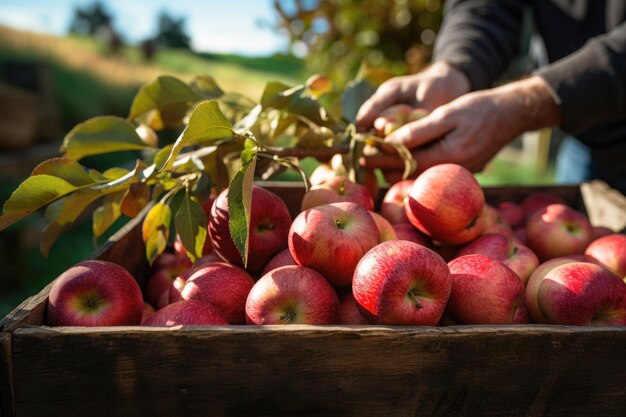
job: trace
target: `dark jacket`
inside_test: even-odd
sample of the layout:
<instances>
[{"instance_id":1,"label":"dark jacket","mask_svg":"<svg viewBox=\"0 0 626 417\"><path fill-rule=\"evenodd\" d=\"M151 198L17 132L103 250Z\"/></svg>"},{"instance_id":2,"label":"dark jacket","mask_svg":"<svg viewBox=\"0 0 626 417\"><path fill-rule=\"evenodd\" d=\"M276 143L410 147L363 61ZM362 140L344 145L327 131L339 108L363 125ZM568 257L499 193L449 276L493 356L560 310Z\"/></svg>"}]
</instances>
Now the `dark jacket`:
<instances>
[{"instance_id":1,"label":"dark jacket","mask_svg":"<svg viewBox=\"0 0 626 417\"><path fill-rule=\"evenodd\" d=\"M464 0L448 0L445 4L445 18L435 46L435 59L447 61L461 69L469 78L473 89L488 88L501 75L517 52L520 44L521 24L525 6L531 6L535 17L536 25L545 43L550 65L536 71L553 89L563 117L562 129L572 134L591 148L592 159L609 169L609 182L621 189L626 188L626 1L622 0Z\"/></svg>"}]
</instances>

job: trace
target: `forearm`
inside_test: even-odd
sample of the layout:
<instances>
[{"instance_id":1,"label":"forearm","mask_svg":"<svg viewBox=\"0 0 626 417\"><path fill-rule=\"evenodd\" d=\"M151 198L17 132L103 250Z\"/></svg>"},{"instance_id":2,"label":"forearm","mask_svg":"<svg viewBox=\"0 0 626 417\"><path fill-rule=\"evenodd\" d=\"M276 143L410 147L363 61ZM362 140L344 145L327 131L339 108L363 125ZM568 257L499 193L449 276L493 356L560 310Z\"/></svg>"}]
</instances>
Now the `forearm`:
<instances>
[{"instance_id":1,"label":"forearm","mask_svg":"<svg viewBox=\"0 0 626 417\"><path fill-rule=\"evenodd\" d=\"M513 134L517 135L524 132L561 124L562 116L553 91L542 77L536 75L525 79L509 83L493 89L492 93L497 107L501 109L501 117L508 118Z\"/></svg>"},{"instance_id":2,"label":"forearm","mask_svg":"<svg viewBox=\"0 0 626 417\"><path fill-rule=\"evenodd\" d=\"M575 134L579 133L596 123L626 118L626 22L605 35L594 38L578 51L538 71L537 74L544 78L556 95L562 114L562 126L565 130Z\"/></svg>"},{"instance_id":3,"label":"forearm","mask_svg":"<svg viewBox=\"0 0 626 417\"><path fill-rule=\"evenodd\" d=\"M461 1L449 0L445 5L444 21L435 45L434 59L446 61L465 73L470 81L472 90L484 89L490 87L492 83L506 68L517 50L519 43L520 31L524 2L512 0L500 0L496 1L482 0L467 0Z\"/></svg>"}]
</instances>

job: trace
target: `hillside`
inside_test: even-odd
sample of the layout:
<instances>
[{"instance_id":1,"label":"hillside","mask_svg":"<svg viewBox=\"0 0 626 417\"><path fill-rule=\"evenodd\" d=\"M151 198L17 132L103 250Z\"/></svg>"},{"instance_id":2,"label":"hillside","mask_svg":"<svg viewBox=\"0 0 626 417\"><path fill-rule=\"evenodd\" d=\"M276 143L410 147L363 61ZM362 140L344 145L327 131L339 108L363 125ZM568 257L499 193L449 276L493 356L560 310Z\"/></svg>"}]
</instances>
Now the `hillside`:
<instances>
[{"instance_id":1,"label":"hillside","mask_svg":"<svg viewBox=\"0 0 626 417\"><path fill-rule=\"evenodd\" d=\"M297 83L302 77L302 64L296 58L280 55L260 58L206 53L200 54L185 50L161 49L151 62L144 61L138 48L134 46L125 46L115 55L107 54L104 43L91 38L61 37L21 31L0 25L0 64L8 60L14 60L44 63L51 68L51 77L63 111L76 117L63 117L70 124L98 114L123 114L128 108L133 95L140 85L164 74L173 75L187 81L195 75L204 74L213 76L225 91L236 91L258 101L266 81L279 80L290 84ZM103 105L110 104L113 111Z\"/></svg>"}]
</instances>

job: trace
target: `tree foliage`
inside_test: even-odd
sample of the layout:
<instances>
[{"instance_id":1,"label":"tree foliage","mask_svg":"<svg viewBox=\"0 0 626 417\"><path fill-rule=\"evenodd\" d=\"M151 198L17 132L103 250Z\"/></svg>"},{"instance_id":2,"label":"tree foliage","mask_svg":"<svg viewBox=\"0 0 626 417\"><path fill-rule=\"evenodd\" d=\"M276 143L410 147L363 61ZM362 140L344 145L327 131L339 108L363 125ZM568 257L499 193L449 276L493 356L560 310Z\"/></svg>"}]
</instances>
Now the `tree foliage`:
<instances>
[{"instance_id":1,"label":"tree foliage","mask_svg":"<svg viewBox=\"0 0 626 417\"><path fill-rule=\"evenodd\" d=\"M158 24L157 33L154 39L161 46L175 48L179 48L190 49L190 38L187 33L185 17L176 17L172 16L163 10L158 17Z\"/></svg>"},{"instance_id":2,"label":"tree foliage","mask_svg":"<svg viewBox=\"0 0 626 417\"><path fill-rule=\"evenodd\" d=\"M364 62L372 67L385 68L396 74L415 72L424 66L430 58L435 35L441 23L442 0L274 0L277 18L276 29L288 34L293 51L306 54L306 61L310 71L316 73L328 74L343 86Z\"/></svg>"},{"instance_id":3,"label":"tree foliage","mask_svg":"<svg viewBox=\"0 0 626 417\"><path fill-rule=\"evenodd\" d=\"M91 36L95 35L104 28L112 28L113 22L113 16L105 7L102 2L97 1L92 4L84 7L76 7L69 29L70 33L74 34Z\"/></svg>"}]
</instances>

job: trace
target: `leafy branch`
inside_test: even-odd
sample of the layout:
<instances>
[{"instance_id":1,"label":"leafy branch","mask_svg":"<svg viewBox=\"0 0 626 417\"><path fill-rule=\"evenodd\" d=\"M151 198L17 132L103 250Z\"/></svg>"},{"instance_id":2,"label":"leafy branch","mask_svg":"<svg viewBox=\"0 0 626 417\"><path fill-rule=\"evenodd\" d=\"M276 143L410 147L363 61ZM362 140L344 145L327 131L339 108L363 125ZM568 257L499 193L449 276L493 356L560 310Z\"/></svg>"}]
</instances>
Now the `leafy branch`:
<instances>
[{"instance_id":1,"label":"leafy branch","mask_svg":"<svg viewBox=\"0 0 626 417\"><path fill-rule=\"evenodd\" d=\"M34 169L30 177L23 181L4 204L0 222L0 231L43 207L48 224L42 232L41 251L46 254L67 225L77 220L84 211L96 204L92 217L94 239L101 237L121 216L136 217L149 203L154 201L142 224L142 236L146 246L146 257L151 262L164 251L175 235L179 238L192 261L199 259L207 236L207 218L202 206L207 196L229 187L230 232L246 264L252 187L255 176L265 179L284 169L293 169L301 174L308 187L308 181L299 164L300 159L311 156L326 162L339 153L352 158L355 170L360 145L368 136L356 132L352 123L357 109L375 89L366 79L356 80L341 96L342 115L333 115L320 103L332 90L332 83L326 77L314 76L295 88L276 82L268 83L258 104L238 94L224 92L210 76L198 76L188 84L171 76L163 76L143 86L134 98L127 119L110 116L95 117L77 125L65 136L60 150L63 156L45 161ZM141 153L132 168L111 167L102 173L81 164L80 160L86 157L121 151L135 151ZM180 133L174 142L158 147L158 131L176 130ZM410 172L410 154L399 149L400 155L408 161L406 173Z\"/></svg>"}]
</instances>

